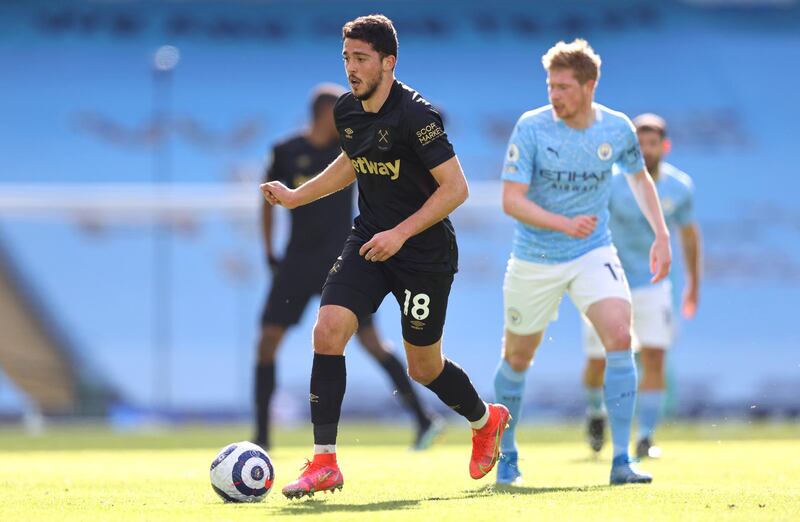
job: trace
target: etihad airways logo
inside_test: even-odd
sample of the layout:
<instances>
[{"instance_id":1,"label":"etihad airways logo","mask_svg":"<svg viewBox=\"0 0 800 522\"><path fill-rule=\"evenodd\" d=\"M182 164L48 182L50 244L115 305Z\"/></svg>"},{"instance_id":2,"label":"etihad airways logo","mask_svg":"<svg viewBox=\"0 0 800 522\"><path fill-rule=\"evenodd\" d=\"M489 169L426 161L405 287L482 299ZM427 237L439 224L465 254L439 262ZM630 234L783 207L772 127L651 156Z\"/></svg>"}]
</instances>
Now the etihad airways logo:
<instances>
[{"instance_id":1,"label":"etihad airways logo","mask_svg":"<svg viewBox=\"0 0 800 522\"><path fill-rule=\"evenodd\" d=\"M371 174L387 176L393 181L397 179L400 174L400 159L395 160L392 162L382 162L370 161L363 157L359 157L350 160L356 173L367 174Z\"/></svg>"},{"instance_id":2,"label":"etihad airways logo","mask_svg":"<svg viewBox=\"0 0 800 522\"><path fill-rule=\"evenodd\" d=\"M599 190L601 184L611 177L611 170L605 170L598 172L589 172L563 171L544 169L539 170L539 176L548 182L551 188L562 191L579 192L590 192Z\"/></svg>"}]
</instances>

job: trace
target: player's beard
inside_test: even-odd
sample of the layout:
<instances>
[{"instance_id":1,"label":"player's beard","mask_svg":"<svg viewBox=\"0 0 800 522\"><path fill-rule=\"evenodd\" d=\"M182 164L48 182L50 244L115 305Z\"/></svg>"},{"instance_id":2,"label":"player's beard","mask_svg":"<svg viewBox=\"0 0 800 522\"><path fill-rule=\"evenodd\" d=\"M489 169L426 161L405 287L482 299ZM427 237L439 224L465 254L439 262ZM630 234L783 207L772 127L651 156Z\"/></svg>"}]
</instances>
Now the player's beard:
<instances>
[{"instance_id":1,"label":"player's beard","mask_svg":"<svg viewBox=\"0 0 800 522\"><path fill-rule=\"evenodd\" d=\"M375 93L378 87L382 83L383 77L383 71L381 71L375 82L362 81L365 86L365 90L361 95L357 95L353 92L355 98L361 101L365 101L371 98Z\"/></svg>"},{"instance_id":2,"label":"player's beard","mask_svg":"<svg viewBox=\"0 0 800 522\"><path fill-rule=\"evenodd\" d=\"M645 164L649 173L653 174L657 174L659 170L659 166L662 158L650 158L645 156L644 161L645 159Z\"/></svg>"}]
</instances>

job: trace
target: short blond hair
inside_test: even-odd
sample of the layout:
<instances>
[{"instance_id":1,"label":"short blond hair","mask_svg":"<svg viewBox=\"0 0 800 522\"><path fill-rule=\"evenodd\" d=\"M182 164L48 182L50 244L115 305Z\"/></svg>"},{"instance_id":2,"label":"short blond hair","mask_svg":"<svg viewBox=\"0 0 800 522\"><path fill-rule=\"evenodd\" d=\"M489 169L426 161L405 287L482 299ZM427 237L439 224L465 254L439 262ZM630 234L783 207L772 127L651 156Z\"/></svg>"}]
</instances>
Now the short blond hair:
<instances>
[{"instance_id":1,"label":"short blond hair","mask_svg":"<svg viewBox=\"0 0 800 522\"><path fill-rule=\"evenodd\" d=\"M586 40L578 38L569 43L560 41L548 50L542 57L542 64L548 72L554 69L568 69L572 70L576 79L581 85L590 80L599 80L600 74L601 58L592 48Z\"/></svg>"}]
</instances>

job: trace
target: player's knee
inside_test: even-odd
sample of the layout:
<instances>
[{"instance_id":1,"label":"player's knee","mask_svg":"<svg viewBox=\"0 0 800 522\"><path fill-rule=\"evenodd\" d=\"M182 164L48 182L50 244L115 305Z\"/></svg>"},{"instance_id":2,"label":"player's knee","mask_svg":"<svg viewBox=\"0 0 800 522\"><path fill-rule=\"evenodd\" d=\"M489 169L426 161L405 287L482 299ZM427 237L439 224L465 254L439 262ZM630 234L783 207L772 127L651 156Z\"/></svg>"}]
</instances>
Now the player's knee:
<instances>
[{"instance_id":1,"label":"player's knee","mask_svg":"<svg viewBox=\"0 0 800 522\"><path fill-rule=\"evenodd\" d=\"M509 365L516 372L525 372L531 365L533 358L533 351L529 352L522 352L506 353L505 357Z\"/></svg>"},{"instance_id":2,"label":"player's knee","mask_svg":"<svg viewBox=\"0 0 800 522\"><path fill-rule=\"evenodd\" d=\"M522 336L506 331L503 340L502 356L512 369L517 372L524 372L530 367L542 338L542 332L538 332L534 334Z\"/></svg>"},{"instance_id":3,"label":"player's knee","mask_svg":"<svg viewBox=\"0 0 800 522\"><path fill-rule=\"evenodd\" d=\"M285 327L277 325L263 325L258 345L258 360L263 363L268 362L273 362L275 358L279 345L286 331Z\"/></svg>"},{"instance_id":4,"label":"player's knee","mask_svg":"<svg viewBox=\"0 0 800 522\"><path fill-rule=\"evenodd\" d=\"M409 377L414 381L422 385L427 385L434 381L442 372L442 363L429 362L409 361L408 370Z\"/></svg>"},{"instance_id":5,"label":"player's knee","mask_svg":"<svg viewBox=\"0 0 800 522\"><path fill-rule=\"evenodd\" d=\"M422 385L426 385L431 383L438 376L431 368L427 368L415 366L416 367L409 366L408 370L408 374L411 379L416 382Z\"/></svg>"},{"instance_id":6,"label":"player's knee","mask_svg":"<svg viewBox=\"0 0 800 522\"><path fill-rule=\"evenodd\" d=\"M348 336L343 327L332 321L318 320L314 327L313 334L313 344L315 353L326 355L340 355L344 353L344 349L348 339Z\"/></svg>"},{"instance_id":7,"label":"player's knee","mask_svg":"<svg viewBox=\"0 0 800 522\"><path fill-rule=\"evenodd\" d=\"M632 344L632 337L629 329L621 326L612 330L612 331L607 334L604 340L606 351L623 351L631 348Z\"/></svg>"}]
</instances>

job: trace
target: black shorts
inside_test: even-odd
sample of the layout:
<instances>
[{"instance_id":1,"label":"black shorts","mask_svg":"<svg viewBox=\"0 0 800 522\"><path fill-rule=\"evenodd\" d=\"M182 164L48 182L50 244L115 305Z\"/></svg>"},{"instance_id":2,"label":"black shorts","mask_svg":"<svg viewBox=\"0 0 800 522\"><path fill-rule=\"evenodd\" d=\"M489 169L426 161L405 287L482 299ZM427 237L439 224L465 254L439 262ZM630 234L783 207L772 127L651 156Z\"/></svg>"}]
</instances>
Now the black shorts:
<instances>
[{"instance_id":1,"label":"black shorts","mask_svg":"<svg viewBox=\"0 0 800 522\"><path fill-rule=\"evenodd\" d=\"M314 252L307 255L289 255L283 259L274 274L270 291L261 315L261 325L268 325L293 326L300 321L310 299L320 294L332 262L329 258L320 259L314 257ZM371 326L373 322L372 314L359 316L359 328Z\"/></svg>"},{"instance_id":2,"label":"black shorts","mask_svg":"<svg viewBox=\"0 0 800 522\"><path fill-rule=\"evenodd\" d=\"M360 317L375 312L387 294L392 292L400 307L403 337L406 342L418 346L428 346L440 340L443 332L449 295L453 280L453 273L424 272L391 258L384 262L369 262L359 255L359 249L365 242L352 234L346 241L342 254L330 270L322 292L321 305L338 305L348 308Z\"/></svg>"}]
</instances>

